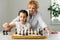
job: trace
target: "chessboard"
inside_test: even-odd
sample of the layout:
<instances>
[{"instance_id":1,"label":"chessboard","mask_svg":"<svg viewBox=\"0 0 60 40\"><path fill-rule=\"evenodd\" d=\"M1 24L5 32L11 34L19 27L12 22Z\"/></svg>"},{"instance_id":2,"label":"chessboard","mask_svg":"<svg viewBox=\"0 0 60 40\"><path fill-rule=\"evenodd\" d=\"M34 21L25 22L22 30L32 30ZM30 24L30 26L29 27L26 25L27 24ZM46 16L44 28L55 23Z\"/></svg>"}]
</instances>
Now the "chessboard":
<instances>
[{"instance_id":1,"label":"chessboard","mask_svg":"<svg viewBox=\"0 0 60 40\"><path fill-rule=\"evenodd\" d=\"M31 30L27 29L29 30L25 30L17 31L16 32L12 34L12 38L15 39L20 39L18 38L23 39L42 39L46 38L46 37L43 32L44 31L39 29L38 33L36 30L29 29Z\"/></svg>"},{"instance_id":2,"label":"chessboard","mask_svg":"<svg viewBox=\"0 0 60 40\"><path fill-rule=\"evenodd\" d=\"M46 37L47 36L41 35L21 35L13 34L12 37L14 39L45 39Z\"/></svg>"}]
</instances>

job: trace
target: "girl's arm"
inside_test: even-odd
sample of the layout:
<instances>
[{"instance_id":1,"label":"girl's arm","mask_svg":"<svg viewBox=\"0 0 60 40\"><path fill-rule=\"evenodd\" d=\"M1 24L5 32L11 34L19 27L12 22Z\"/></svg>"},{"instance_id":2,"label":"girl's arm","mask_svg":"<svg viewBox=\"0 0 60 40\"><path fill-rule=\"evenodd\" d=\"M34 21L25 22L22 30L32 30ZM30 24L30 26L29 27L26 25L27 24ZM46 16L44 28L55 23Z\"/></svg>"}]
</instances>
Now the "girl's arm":
<instances>
[{"instance_id":1,"label":"girl's arm","mask_svg":"<svg viewBox=\"0 0 60 40\"><path fill-rule=\"evenodd\" d=\"M16 24L14 23L11 24L5 23L4 22L3 27L8 31L10 31L12 28L16 26Z\"/></svg>"},{"instance_id":2,"label":"girl's arm","mask_svg":"<svg viewBox=\"0 0 60 40\"><path fill-rule=\"evenodd\" d=\"M9 24L16 23L14 22L19 22L19 16L16 17L16 18L12 20Z\"/></svg>"},{"instance_id":3,"label":"girl's arm","mask_svg":"<svg viewBox=\"0 0 60 40\"><path fill-rule=\"evenodd\" d=\"M10 28L12 28L16 26L16 23L11 23L13 24L9 24Z\"/></svg>"}]
</instances>

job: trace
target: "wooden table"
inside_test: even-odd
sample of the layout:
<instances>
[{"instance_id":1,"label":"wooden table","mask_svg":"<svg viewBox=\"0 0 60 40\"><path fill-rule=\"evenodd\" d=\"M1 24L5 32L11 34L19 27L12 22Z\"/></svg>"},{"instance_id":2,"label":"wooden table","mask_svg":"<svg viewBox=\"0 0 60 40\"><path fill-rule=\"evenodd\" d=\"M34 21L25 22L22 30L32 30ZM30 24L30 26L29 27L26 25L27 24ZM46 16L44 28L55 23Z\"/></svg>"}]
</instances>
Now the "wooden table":
<instances>
[{"instance_id":1,"label":"wooden table","mask_svg":"<svg viewBox=\"0 0 60 40\"><path fill-rule=\"evenodd\" d=\"M0 40L60 40L60 32L57 33L59 34L53 34L47 35L47 38L43 39L12 39L12 35L11 34L7 35L3 35L1 31L0 33Z\"/></svg>"}]
</instances>

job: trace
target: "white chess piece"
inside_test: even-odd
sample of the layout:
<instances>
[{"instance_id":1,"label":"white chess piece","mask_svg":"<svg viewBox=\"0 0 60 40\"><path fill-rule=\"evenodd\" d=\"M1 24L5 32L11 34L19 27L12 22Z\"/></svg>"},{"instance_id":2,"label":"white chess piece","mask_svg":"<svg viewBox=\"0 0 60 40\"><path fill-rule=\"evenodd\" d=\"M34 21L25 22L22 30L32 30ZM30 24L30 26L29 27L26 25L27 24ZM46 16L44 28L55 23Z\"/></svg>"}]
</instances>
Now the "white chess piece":
<instances>
[{"instance_id":1,"label":"white chess piece","mask_svg":"<svg viewBox=\"0 0 60 40\"><path fill-rule=\"evenodd\" d=\"M24 29L24 33L26 36L26 30L28 29Z\"/></svg>"},{"instance_id":2,"label":"white chess piece","mask_svg":"<svg viewBox=\"0 0 60 40\"><path fill-rule=\"evenodd\" d=\"M33 34L33 30L31 28L31 36Z\"/></svg>"},{"instance_id":3,"label":"white chess piece","mask_svg":"<svg viewBox=\"0 0 60 40\"><path fill-rule=\"evenodd\" d=\"M28 30L28 35L31 35L29 34L30 32L28 28Z\"/></svg>"},{"instance_id":4,"label":"white chess piece","mask_svg":"<svg viewBox=\"0 0 60 40\"><path fill-rule=\"evenodd\" d=\"M20 29L17 29L17 33L19 36L20 30Z\"/></svg>"},{"instance_id":5,"label":"white chess piece","mask_svg":"<svg viewBox=\"0 0 60 40\"><path fill-rule=\"evenodd\" d=\"M34 32L35 36L37 33L37 31L35 29Z\"/></svg>"},{"instance_id":6,"label":"white chess piece","mask_svg":"<svg viewBox=\"0 0 60 40\"><path fill-rule=\"evenodd\" d=\"M21 31L21 35L23 35L23 28Z\"/></svg>"}]
</instances>

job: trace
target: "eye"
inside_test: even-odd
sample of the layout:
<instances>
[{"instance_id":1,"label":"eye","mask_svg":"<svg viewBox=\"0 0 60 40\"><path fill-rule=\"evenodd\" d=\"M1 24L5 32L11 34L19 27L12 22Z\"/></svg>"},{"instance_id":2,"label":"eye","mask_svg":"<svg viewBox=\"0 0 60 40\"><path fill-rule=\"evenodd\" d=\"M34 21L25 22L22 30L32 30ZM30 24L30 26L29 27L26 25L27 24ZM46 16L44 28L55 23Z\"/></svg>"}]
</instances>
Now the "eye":
<instances>
[{"instance_id":1,"label":"eye","mask_svg":"<svg viewBox=\"0 0 60 40\"><path fill-rule=\"evenodd\" d=\"M19 17L22 18L22 16Z\"/></svg>"},{"instance_id":2,"label":"eye","mask_svg":"<svg viewBox=\"0 0 60 40\"><path fill-rule=\"evenodd\" d=\"M25 18L26 18L26 16L22 17Z\"/></svg>"}]
</instances>

